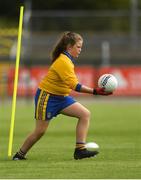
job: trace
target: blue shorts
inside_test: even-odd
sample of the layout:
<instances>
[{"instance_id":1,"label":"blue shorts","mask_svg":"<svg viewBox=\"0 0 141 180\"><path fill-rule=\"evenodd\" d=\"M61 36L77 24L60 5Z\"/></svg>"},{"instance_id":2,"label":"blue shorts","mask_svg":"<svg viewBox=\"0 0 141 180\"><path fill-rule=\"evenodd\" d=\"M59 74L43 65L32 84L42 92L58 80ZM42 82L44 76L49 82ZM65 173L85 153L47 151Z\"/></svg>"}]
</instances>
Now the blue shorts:
<instances>
[{"instance_id":1,"label":"blue shorts","mask_svg":"<svg viewBox=\"0 0 141 180\"><path fill-rule=\"evenodd\" d=\"M35 119L40 120L51 120L51 119L61 113L60 112L60 111L67 107L76 102L71 96L62 96L49 94L49 93L43 90L39 89L38 88L35 97Z\"/></svg>"}]
</instances>

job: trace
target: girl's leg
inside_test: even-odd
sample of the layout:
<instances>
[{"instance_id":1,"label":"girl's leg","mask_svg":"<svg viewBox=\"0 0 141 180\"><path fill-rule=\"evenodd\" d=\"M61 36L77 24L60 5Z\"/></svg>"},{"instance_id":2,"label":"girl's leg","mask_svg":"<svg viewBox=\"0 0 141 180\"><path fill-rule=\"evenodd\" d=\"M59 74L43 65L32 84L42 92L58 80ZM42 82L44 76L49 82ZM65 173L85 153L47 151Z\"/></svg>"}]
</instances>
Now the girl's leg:
<instances>
[{"instance_id":1,"label":"girl's leg","mask_svg":"<svg viewBox=\"0 0 141 180\"><path fill-rule=\"evenodd\" d=\"M76 128L76 142L84 142L85 144L86 140L87 134L89 126L90 116L90 111L84 107L84 106L77 102L73 104L66 108L61 111L61 113L69 116L78 118L78 122Z\"/></svg>"},{"instance_id":2,"label":"girl's leg","mask_svg":"<svg viewBox=\"0 0 141 180\"><path fill-rule=\"evenodd\" d=\"M85 146L85 144L87 136L88 128L89 128L90 114L89 110L87 109L79 103L77 102L75 103L64 109L63 109L61 113L69 116L78 118L78 122L76 128L76 147L74 153L74 159L81 159L90 157L95 156L98 154L98 151L88 151Z\"/></svg>"},{"instance_id":3,"label":"girl's leg","mask_svg":"<svg viewBox=\"0 0 141 180\"><path fill-rule=\"evenodd\" d=\"M26 139L20 149L19 152L17 152L13 158L13 160L25 159L24 157L25 155L30 149L44 134L49 124L49 121L37 120L36 121L36 125L35 129Z\"/></svg>"},{"instance_id":4,"label":"girl's leg","mask_svg":"<svg viewBox=\"0 0 141 180\"><path fill-rule=\"evenodd\" d=\"M44 134L49 124L49 121L37 120L36 121L36 126L34 131L27 137L22 146L21 149L23 152L27 153L28 150L41 138Z\"/></svg>"}]
</instances>

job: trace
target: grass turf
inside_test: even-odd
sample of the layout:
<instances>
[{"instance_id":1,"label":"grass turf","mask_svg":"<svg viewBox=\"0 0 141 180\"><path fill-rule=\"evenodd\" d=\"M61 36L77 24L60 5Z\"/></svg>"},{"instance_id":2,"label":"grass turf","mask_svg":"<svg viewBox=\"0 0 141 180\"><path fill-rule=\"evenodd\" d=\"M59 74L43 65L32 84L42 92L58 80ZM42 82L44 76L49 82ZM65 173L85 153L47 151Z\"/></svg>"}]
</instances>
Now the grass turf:
<instances>
[{"instance_id":1,"label":"grass turf","mask_svg":"<svg viewBox=\"0 0 141 180\"><path fill-rule=\"evenodd\" d=\"M89 103L82 102L91 112L92 114L89 132L87 141L89 142L93 141L99 144L100 148L100 154L95 158L85 159L76 161L72 158L75 142L75 133L76 119L60 115L51 122L46 134L30 151L27 156L28 160L26 161L11 161L7 156L8 143L11 112L11 105L3 104L0 108L0 178L32 178L36 179L41 178L52 179L50 178L81 179L115 179L113 178L120 179L141 179L141 139L140 141L141 134L140 117L141 119L141 103L117 102L94 102ZM27 135L34 127L34 107L32 102L26 103L17 103L14 134L13 154L15 153Z\"/></svg>"}]
</instances>

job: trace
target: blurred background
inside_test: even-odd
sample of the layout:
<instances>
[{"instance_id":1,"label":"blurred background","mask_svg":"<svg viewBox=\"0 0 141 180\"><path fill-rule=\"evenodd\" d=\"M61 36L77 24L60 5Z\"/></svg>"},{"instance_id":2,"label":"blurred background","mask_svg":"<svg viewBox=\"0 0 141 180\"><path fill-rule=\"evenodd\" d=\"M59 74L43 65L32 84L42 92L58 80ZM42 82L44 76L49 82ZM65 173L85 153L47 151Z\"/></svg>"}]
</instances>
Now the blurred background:
<instances>
[{"instance_id":1,"label":"blurred background","mask_svg":"<svg viewBox=\"0 0 141 180\"><path fill-rule=\"evenodd\" d=\"M79 1L71 0L45 0L36 1L30 0L26 0L21 2L6 0L0 3L0 99L4 100L6 98L12 96L13 91L14 73L15 69L18 29L20 6L24 4L24 18L22 42L18 89L18 97L33 97L39 82L46 73L50 64L50 53L59 36L65 31L74 31L82 35L84 39L84 44L81 55L76 62L76 73L81 83L93 87L97 85L97 79L101 74L108 73L115 75L118 80L119 84L118 88L114 94L116 96L141 97L141 15L141 1L137 0L77 0ZM75 92L74 95L78 95Z\"/></svg>"}]
</instances>

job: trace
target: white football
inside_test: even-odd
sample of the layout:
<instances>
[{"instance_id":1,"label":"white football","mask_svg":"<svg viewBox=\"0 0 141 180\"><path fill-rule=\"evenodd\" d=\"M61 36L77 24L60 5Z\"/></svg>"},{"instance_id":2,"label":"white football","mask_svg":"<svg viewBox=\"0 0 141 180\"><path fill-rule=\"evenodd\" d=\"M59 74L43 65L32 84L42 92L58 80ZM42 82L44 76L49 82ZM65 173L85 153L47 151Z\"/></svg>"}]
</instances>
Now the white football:
<instances>
[{"instance_id":1,"label":"white football","mask_svg":"<svg viewBox=\"0 0 141 180\"><path fill-rule=\"evenodd\" d=\"M89 149L98 149L99 147L99 145L94 142L90 142L86 143L85 147Z\"/></svg>"},{"instance_id":2,"label":"white football","mask_svg":"<svg viewBox=\"0 0 141 180\"><path fill-rule=\"evenodd\" d=\"M109 92L113 92L117 87L118 86L118 82L116 78L114 78L116 77L111 74L104 74L101 76L100 77L98 80L98 87L103 88L104 86L105 90L105 91Z\"/></svg>"}]
</instances>

